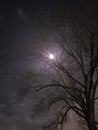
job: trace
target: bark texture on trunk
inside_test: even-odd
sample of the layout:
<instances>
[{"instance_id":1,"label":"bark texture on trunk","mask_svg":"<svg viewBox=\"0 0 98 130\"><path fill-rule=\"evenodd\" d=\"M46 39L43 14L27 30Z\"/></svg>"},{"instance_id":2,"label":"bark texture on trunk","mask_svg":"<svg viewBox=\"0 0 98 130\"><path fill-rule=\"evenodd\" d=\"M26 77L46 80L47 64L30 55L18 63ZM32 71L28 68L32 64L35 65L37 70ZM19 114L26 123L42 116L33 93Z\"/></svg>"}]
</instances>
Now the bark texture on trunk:
<instances>
[{"instance_id":1,"label":"bark texture on trunk","mask_svg":"<svg viewBox=\"0 0 98 130\"><path fill-rule=\"evenodd\" d=\"M89 122L88 125L88 129L91 130L98 130L94 122Z\"/></svg>"},{"instance_id":2,"label":"bark texture on trunk","mask_svg":"<svg viewBox=\"0 0 98 130\"><path fill-rule=\"evenodd\" d=\"M88 108L87 111L86 115L87 113L86 117L87 115L87 121L88 129L91 130L98 130L97 126L96 128L95 119L95 112L94 103L92 102L93 103L89 103L87 107Z\"/></svg>"}]
</instances>

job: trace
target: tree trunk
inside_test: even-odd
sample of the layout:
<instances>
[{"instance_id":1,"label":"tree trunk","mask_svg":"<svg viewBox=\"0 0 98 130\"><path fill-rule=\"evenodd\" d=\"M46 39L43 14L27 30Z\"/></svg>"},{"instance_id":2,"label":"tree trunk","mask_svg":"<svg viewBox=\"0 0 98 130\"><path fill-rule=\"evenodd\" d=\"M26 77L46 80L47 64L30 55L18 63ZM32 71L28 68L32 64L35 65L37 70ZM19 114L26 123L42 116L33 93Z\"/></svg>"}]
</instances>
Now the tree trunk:
<instances>
[{"instance_id":1,"label":"tree trunk","mask_svg":"<svg viewBox=\"0 0 98 130\"><path fill-rule=\"evenodd\" d=\"M95 123L90 121L88 124L88 129L91 130L98 130L95 124Z\"/></svg>"},{"instance_id":2,"label":"tree trunk","mask_svg":"<svg viewBox=\"0 0 98 130\"><path fill-rule=\"evenodd\" d=\"M89 103L87 107L87 111L86 115L87 117L87 121L88 129L91 130L98 130L95 123L95 112L94 103L92 102L93 103Z\"/></svg>"}]
</instances>

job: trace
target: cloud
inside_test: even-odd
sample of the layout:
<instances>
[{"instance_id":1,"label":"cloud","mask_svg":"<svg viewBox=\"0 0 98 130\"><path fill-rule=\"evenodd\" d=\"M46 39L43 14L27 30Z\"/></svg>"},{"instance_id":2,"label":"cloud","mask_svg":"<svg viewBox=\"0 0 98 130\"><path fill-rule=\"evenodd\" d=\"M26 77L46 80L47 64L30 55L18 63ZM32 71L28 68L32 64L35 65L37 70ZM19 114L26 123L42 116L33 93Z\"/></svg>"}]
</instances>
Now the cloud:
<instances>
[{"instance_id":1,"label":"cloud","mask_svg":"<svg viewBox=\"0 0 98 130\"><path fill-rule=\"evenodd\" d=\"M21 19L19 20L27 21L28 19L27 14L22 10L24 9L18 8L16 10L17 18Z\"/></svg>"},{"instance_id":2,"label":"cloud","mask_svg":"<svg viewBox=\"0 0 98 130\"><path fill-rule=\"evenodd\" d=\"M26 129L32 130L33 127L35 130L37 130L37 128L36 124L32 123L32 120L29 119L25 117L14 116L10 117L5 116L1 114L0 115L0 128L3 128L5 130L28 130Z\"/></svg>"},{"instance_id":3,"label":"cloud","mask_svg":"<svg viewBox=\"0 0 98 130\"><path fill-rule=\"evenodd\" d=\"M0 108L4 108L5 106L5 104L0 104Z\"/></svg>"},{"instance_id":4,"label":"cloud","mask_svg":"<svg viewBox=\"0 0 98 130\"><path fill-rule=\"evenodd\" d=\"M0 15L0 26L2 26L3 20L4 19L3 15Z\"/></svg>"}]
</instances>

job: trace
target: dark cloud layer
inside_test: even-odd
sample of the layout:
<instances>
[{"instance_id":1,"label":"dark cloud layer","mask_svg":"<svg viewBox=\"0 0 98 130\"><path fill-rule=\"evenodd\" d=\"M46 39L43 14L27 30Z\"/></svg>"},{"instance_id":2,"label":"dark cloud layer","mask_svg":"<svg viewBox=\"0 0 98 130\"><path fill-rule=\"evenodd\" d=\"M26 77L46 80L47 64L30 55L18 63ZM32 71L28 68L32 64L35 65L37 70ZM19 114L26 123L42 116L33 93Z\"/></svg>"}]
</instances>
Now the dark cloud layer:
<instances>
[{"instance_id":1,"label":"dark cloud layer","mask_svg":"<svg viewBox=\"0 0 98 130\"><path fill-rule=\"evenodd\" d=\"M82 1L80 0L74 0L76 1L70 0L65 0L64 2L50 1L32 1L32 2L24 0L25 1L16 0L18 1L10 0L4 0L0 5L0 36L2 40L0 41L6 43L7 52L2 62L0 62L0 127L4 128L4 130L33 130L31 129L37 130L41 130L40 126L42 122L46 120L47 116L47 115L44 114L44 119L42 119L42 117L43 113L37 117L31 118L32 112L31 106L33 108L35 104L36 100L32 101L26 102L26 104L22 104L16 103L17 104L12 104L16 99L16 94L17 87L16 82L17 76L27 70L28 71L32 70L31 71L35 72L37 70L38 72L38 62L36 58L35 57L31 57L28 53L28 48L29 50L32 46L32 51L33 55L35 55L37 51L36 51L41 45L43 40L42 40L44 35L46 35L46 31L48 34L47 28L48 16L51 11L53 13L56 9L58 12L63 11L69 6L74 7L74 8ZM72 128L67 125L65 126L67 130L72 130L70 129ZM77 126L74 129L76 130Z\"/></svg>"}]
</instances>

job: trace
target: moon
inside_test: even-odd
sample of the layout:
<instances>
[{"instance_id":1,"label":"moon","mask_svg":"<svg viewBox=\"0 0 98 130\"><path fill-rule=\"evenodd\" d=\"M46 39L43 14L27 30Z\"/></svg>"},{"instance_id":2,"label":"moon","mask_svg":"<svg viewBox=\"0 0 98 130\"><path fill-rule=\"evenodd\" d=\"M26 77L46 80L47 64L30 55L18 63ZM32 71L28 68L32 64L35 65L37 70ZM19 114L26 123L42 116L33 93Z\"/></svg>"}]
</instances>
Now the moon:
<instances>
[{"instance_id":1,"label":"moon","mask_svg":"<svg viewBox=\"0 0 98 130\"><path fill-rule=\"evenodd\" d=\"M54 60L55 58L54 54L50 53L49 54L48 56L50 60Z\"/></svg>"}]
</instances>

